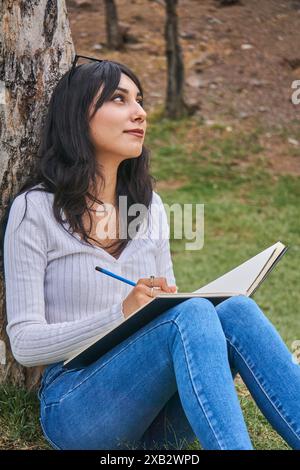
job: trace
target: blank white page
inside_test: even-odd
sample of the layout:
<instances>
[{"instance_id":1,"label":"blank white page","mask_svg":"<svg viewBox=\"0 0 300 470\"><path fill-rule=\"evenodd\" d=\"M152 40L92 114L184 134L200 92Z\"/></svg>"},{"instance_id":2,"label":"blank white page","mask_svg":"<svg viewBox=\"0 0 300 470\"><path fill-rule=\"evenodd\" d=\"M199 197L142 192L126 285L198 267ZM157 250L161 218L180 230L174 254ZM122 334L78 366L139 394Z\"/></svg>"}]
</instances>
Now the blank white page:
<instances>
[{"instance_id":1,"label":"blank white page","mask_svg":"<svg viewBox=\"0 0 300 470\"><path fill-rule=\"evenodd\" d=\"M193 292L198 293L204 292L206 293L221 292L234 292L246 295L248 289L252 284L260 273L278 246L283 244L278 242L243 263L210 283Z\"/></svg>"}]
</instances>

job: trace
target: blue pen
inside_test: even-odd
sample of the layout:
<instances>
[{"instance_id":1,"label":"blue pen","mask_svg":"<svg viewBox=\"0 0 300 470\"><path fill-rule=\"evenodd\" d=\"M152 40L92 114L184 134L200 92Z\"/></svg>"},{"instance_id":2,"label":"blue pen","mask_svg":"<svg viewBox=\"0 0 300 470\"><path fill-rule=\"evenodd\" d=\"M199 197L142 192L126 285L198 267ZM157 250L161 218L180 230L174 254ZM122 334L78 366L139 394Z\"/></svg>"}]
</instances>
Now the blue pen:
<instances>
[{"instance_id":1,"label":"blue pen","mask_svg":"<svg viewBox=\"0 0 300 470\"><path fill-rule=\"evenodd\" d=\"M133 286L136 286L136 283L125 278L115 274L105 269L98 266L97 266L94 268L98 271L113 277L117 279Z\"/></svg>"}]
</instances>

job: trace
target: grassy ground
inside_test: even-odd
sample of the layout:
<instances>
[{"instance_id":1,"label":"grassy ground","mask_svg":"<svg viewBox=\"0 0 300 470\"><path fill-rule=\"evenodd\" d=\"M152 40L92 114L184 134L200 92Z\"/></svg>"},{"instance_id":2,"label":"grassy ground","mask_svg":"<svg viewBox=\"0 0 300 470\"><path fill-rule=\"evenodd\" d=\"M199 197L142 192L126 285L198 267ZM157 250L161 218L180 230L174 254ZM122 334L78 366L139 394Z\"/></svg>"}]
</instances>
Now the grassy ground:
<instances>
[{"instance_id":1,"label":"grassy ground","mask_svg":"<svg viewBox=\"0 0 300 470\"><path fill-rule=\"evenodd\" d=\"M221 124L207 125L196 117L173 122L160 118L158 114L152 116L146 143L152 150L152 173L158 179L157 190L165 203L203 203L205 207L205 236L203 249L198 251L185 251L185 240L171 240L171 248L177 285L181 291L193 291L279 240L291 247L266 281L255 294L255 299L275 326L290 349L292 341L300 339L299 306L300 221L299 215L300 177L281 170L277 172L272 163L272 153L265 141L276 140L276 149L280 143L285 149L284 154L287 159L300 159L300 150L287 144L288 135L292 133L294 138L299 140L300 133L295 122L289 129L266 129L254 122L249 128L231 127ZM6 385L0 388L0 424L1 430L0 449L49 449L50 447L43 437L39 425L39 404L36 395ZM235 382L241 405L253 444L256 449L290 449L281 437L273 430L259 410L241 379L238 375ZM200 448L199 443L195 442L194 449Z\"/></svg>"}]
</instances>

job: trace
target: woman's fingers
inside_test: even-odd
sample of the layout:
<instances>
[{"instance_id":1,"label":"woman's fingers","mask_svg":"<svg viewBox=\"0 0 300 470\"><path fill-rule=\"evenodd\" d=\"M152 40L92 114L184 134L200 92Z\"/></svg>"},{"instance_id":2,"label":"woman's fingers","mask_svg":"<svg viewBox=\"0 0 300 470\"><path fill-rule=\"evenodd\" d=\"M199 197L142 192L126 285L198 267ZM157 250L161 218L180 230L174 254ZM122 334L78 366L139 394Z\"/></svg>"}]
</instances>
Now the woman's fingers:
<instances>
[{"instance_id":1,"label":"woman's fingers","mask_svg":"<svg viewBox=\"0 0 300 470\"><path fill-rule=\"evenodd\" d=\"M147 286L146 284L140 283L139 282L139 287L140 291L143 295L147 295L149 297L154 297L159 293L165 292L158 287L154 287L153 290L153 294L152 292L152 288Z\"/></svg>"},{"instance_id":2,"label":"woman's fingers","mask_svg":"<svg viewBox=\"0 0 300 470\"><path fill-rule=\"evenodd\" d=\"M151 288L152 286L153 285L153 287L159 287L162 291L169 292L170 292L170 289L167 283L167 281L165 277L154 277L153 282L153 284L152 285L152 280L149 278L142 278L138 280L137 284L142 283Z\"/></svg>"}]
</instances>

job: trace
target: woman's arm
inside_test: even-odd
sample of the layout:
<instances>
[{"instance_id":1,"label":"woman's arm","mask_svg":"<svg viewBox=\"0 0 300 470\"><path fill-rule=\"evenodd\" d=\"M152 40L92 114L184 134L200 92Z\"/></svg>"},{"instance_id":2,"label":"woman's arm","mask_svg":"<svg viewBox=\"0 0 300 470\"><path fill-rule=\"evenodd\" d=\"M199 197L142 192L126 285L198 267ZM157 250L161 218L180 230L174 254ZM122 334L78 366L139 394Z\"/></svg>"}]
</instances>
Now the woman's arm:
<instances>
[{"instance_id":1,"label":"woman's arm","mask_svg":"<svg viewBox=\"0 0 300 470\"><path fill-rule=\"evenodd\" d=\"M48 324L45 317L44 279L47 263L47 231L43 224L40 212L44 208L36 206L30 197L33 193L27 194L27 208L26 215L21 223L22 218L25 211L25 194L23 193L16 198L11 207L4 240L4 261L6 296L7 325L6 330L10 340L12 352L16 360L24 366L29 367L48 364L65 360L70 356L71 352L90 343L94 336L104 334L124 320L121 301L95 315L79 320ZM108 323L106 314L111 318Z\"/></svg>"}]
</instances>

